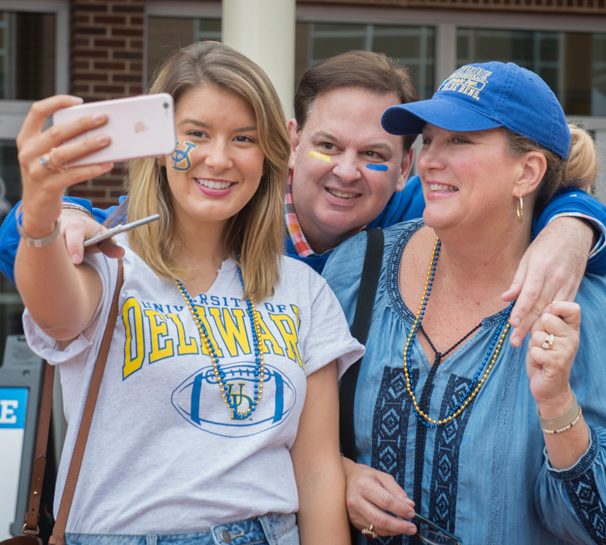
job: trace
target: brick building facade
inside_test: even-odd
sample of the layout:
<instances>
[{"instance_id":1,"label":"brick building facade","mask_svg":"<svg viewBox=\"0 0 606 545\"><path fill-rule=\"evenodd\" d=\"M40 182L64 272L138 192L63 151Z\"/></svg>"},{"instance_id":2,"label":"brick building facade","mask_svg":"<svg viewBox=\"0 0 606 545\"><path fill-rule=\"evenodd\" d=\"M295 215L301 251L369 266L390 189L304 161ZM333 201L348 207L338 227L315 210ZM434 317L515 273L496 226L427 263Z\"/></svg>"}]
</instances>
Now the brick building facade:
<instances>
[{"instance_id":1,"label":"brick building facade","mask_svg":"<svg viewBox=\"0 0 606 545\"><path fill-rule=\"evenodd\" d=\"M145 27L145 0L112 0L108 1L88 0L73 0L70 4L70 93L83 97L86 101L99 100L141 94L144 88L143 82L144 76L143 66ZM114 202L121 193L124 173L123 165L117 165L110 175L81 184L71 192L90 199L100 206L108 206Z\"/></svg>"}]
</instances>

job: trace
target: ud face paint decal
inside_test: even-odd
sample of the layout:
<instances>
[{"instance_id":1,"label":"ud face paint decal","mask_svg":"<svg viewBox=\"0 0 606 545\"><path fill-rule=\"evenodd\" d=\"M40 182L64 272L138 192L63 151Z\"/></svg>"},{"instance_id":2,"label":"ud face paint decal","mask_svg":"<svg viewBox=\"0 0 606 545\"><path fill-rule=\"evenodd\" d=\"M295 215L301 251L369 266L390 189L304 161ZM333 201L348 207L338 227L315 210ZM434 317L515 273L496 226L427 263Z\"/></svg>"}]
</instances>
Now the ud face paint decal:
<instances>
[{"instance_id":1,"label":"ud face paint decal","mask_svg":"<svg viewBox=\"0 0 606 545\"><path fill-rule=\"evenodd\" d=\"M191 167L191 160L190 156L192 151L197 147L197 145L188 141L181 142L177 141L175 151L170 155L173 162L172 169L178 171L188 171Z\"/></svg>"}]
</instances>

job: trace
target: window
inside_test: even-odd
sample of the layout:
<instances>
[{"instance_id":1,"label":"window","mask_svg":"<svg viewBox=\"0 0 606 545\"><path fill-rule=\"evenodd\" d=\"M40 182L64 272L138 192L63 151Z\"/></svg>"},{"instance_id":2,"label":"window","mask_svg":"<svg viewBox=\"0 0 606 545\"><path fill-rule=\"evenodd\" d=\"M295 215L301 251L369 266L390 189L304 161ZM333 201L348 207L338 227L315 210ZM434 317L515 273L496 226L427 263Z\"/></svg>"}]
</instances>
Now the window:
<instances>
[{"instance_id":1,"label":"window","mask_svg":"<svg viewBox=\"0 0 606 545\"><path fill-rule=\"evenodd\" d=\"M55 87L55 15L46 13L10 12L0 12L0 99L21 100L34 100L53 94Z\"/></svg>"},{"instance_id":2,"label":"window","mask_svg":"<svg viewBox=\"0 0 606 545\"><path fill-rule=\"evenodd\" d=\"M370 24L351 24L313 23L298 23L296 30L296 79L308 68L331 56L353 49L361 49L382 52L407 66L410 70L415 85L421 97L431 96L434 88L434 28L429 26L401 26Z\"/></svg>"},{"instance_id":3,"label":"window","mask_svg":"<svg viewBox=\"0 0 606 545\"><path fill-rule=\"evenodd\" d=\"M296 80L308 68L333 55L353 49L363 49L383 52L408 66L417 89L423 97L430 96L434 87L434 29L429 26L417 26L413 27L384 25L364 24L300 23L296 25ZM151 76L161 61L177 48L199 40L221 40L221 20L214 18L192 18L157 16L149 16L148 21L148 58L147 73Z\"/></svg>"},{"instance_id":4,"label":"window","mask_svg":"<svg viewBox=\"0 0 606 545\"><path fill-rule=\"evenodd\" d=\"M214 18L193 18L154 16L149 16L147 29L148 33L147 68L148 80L152 79L155 71L162 61L177 49L197 41L206 40L221 41L221 20Z\"/></svg>"},{"instance_id":5,"label":"window","mask_svg":"<svg viewBox=\"0 0 606 545\"><path fill-rule=\"evenodd\" d=\"M553 32L522 30L482 29L458 28L457 33L457 65L492 60L512 61L537 73L547 82L557 95L568 116L606 116L606 34L573 32Z\"/></svg>"}]
</instances>

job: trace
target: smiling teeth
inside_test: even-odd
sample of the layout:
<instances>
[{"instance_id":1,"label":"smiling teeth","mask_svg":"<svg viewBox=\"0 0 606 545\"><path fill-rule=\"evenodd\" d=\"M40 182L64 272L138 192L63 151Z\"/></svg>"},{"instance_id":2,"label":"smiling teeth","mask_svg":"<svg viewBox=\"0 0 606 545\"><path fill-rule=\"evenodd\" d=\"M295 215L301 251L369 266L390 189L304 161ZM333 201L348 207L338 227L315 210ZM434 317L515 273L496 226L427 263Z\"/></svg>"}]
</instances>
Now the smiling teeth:
<instances>
[{"instance_id":1,"label":"smiling teeth","mask_svg":"<svg viewBox=\"0 0 606 545\"><path fill-rule=\"evenodd\" d=\"M204 179L196 179L196 182L206 188L218 190L227 189L232 184L229 182L222 182Z\"/></svg>"},{"instance_id":2,"label":"smiling teeth","mask_svg":"<svg viewBox=\"0 0 606 545\"><path fill-rule=\"evenodd\" d=\"M439 184L435 183L431 183L428 188L432 191L457 191L459 190L455 187L448 185Z\"/></svg>"},{"instance_id":3,"label":"smiling teeth","mask_svg":"<svg viewBox=\"0 0 606 545\"><path fill-rule=\"evenodd\" d=\"M349 199L354 198L358 195L355 194L342 192L337 190L332 189L328 189L328 192L332 195L341 198Z\"/></svg>"}]
</instances>

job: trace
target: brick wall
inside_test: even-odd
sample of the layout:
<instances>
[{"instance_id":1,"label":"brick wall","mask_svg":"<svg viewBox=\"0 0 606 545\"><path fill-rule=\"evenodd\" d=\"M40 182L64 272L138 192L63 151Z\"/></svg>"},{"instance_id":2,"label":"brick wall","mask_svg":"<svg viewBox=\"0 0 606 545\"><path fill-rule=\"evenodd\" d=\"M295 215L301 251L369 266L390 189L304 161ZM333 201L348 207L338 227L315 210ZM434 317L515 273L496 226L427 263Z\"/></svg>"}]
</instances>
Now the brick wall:
<instances>
[{"instance_id":1,"label":"brick wall","mask_svg":"<svg viewBox=\"0 0 606 545\"><path fill-rule=\"evenodd\" d=\"M70 92L81 97L86 101L99 100L141 94L143 90L144 24L144 0L71 0L70 78ZM124 171L123 165L116 165L113 171L104 177L82 183L72 189L71 194L89 198L98 206L105 206L115 203L122 190Z\"/></svg>"}]
</instances>

